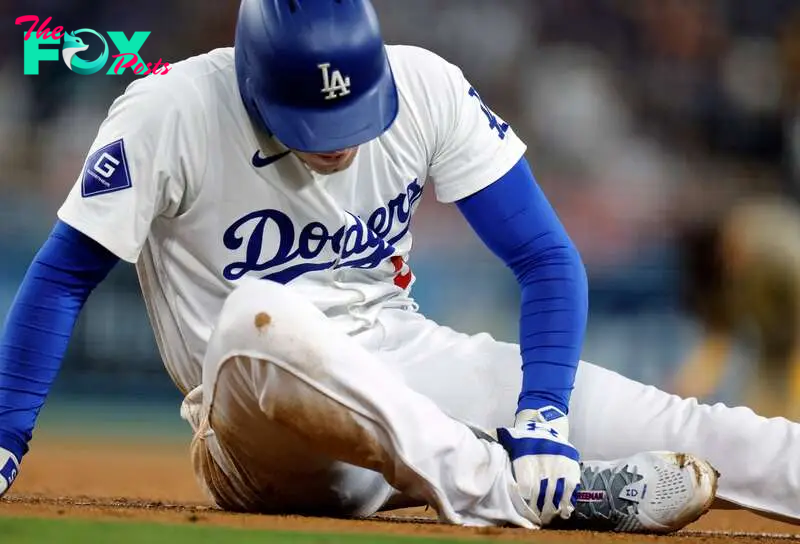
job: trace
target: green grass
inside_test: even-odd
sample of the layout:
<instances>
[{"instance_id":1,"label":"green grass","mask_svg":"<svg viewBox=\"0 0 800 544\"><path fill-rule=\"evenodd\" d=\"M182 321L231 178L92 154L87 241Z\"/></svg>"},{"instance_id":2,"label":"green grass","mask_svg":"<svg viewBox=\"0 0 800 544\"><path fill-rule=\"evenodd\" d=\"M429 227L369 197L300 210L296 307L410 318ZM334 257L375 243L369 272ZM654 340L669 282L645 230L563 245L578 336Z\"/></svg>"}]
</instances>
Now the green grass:
<instances>
[{"instance_id":1,"label":"green grass","mask_svg":"<svg viewBox=\"0 0 800 544\"><path fill-rule=\"evenodd\" d=\"M117 522L26 518L0 518L0 541L4 544L92 544L100 543L117 544L202 544L206 543L223 544L413 544L456 544L465 540L360 534L319 534L249 530L231 528L191 525L173 525L150 523Z\"/></svg>"}]
</instances>

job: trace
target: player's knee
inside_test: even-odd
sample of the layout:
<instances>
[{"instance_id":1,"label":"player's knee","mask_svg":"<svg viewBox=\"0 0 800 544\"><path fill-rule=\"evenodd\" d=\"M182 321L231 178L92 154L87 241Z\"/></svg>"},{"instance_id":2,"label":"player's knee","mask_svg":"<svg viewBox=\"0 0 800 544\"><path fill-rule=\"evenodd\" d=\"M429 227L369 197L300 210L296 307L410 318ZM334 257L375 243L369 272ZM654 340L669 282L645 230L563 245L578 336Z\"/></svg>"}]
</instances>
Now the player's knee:
<instances>
[{"instance_id":1,"label":"player's knee","mask_svg":"<svg viewBox=\"0 0 800 544\"><path fill-rule=\"evenodd\" d=\"M265 356L271 355L279 357L283 360L291 359L292 353L305 343L313 342L320 327L325 327L326 317L306 299L281 284L265 280L250 280L244 282L231 293L224 303L212 340L213 348L223 357L239 351L243 354L261 353Z\"/></svg>"},{"instance_id":2,"label":"player's knee","mask_svg":"<svg viewBox=\"0 0 800 544\"><path fill-rule=\"evenodd\" d=\"M251 329L255 326L259 330L274 322L280 321L284 323L302 324L303 319L311 315L317 318L320 313L310 302L282 284L266 280L244 280L227 298L223 306L219 321L219 327L230 329Z\"/></svg>"}]
</instances>

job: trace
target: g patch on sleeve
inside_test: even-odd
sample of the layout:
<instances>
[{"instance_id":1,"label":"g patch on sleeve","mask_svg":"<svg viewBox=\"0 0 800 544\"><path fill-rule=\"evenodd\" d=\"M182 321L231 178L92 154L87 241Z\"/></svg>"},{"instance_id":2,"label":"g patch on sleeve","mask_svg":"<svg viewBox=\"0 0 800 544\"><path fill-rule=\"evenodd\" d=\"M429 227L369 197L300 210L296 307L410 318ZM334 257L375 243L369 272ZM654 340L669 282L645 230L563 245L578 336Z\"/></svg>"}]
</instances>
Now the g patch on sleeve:
<instances>
[{"instance_id":1,"label":"g patch on sleeve","mask_svg":"<svg viewBox=\"0 0 800 544\"><path fill-rule=\"evenodd\" d=\"M119 139L99 149L89 156L85 164L82 177L82 194L84 198L130 188L132 184L129 168L127 163L123 140Z\"/></svg>"}]
</instances>

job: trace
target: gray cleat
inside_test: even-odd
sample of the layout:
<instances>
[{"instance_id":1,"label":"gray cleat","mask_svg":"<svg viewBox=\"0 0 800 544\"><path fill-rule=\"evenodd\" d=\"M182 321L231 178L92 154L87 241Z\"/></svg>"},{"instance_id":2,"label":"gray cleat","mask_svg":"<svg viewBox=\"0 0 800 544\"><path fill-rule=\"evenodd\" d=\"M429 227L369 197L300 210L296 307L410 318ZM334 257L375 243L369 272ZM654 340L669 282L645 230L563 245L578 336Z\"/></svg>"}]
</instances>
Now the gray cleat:
<instances>
[{"instance_id":1,"label":"gray cleat","mask_svg":"<svg viewBox=\"0 0 800 544\"><path fill-rule=\"evenodd\" d=\"M668 452L645 452L623 459L609 462L589 461L582 463L581 487L577 495L576 509L569 520L557 524L564 527L634 533L668 533L676 531L695 521L708 511L715 497L718 474L710 464L691 455Z\"/></svg>"}]
</instances>

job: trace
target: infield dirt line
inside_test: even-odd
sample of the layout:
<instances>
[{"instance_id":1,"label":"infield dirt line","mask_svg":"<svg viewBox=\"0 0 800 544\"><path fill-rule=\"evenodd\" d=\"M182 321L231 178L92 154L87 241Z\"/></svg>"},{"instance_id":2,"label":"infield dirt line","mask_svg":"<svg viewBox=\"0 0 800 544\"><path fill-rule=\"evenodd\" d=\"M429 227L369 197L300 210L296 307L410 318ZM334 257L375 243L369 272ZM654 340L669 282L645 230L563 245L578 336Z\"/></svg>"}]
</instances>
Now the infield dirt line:
<instances>
[{"instance_id":1,"label":"infield dirt line","mask_svg":"<svg viewBox=\"0 0 800 544\"><path fill-rule=\"evenodd\" d=\"M42 513L53 512L69 517L72 508L74 513L93 513L103 518L103 510L110 517L120 517L113 512L129 512L134 516L136 512L156 514L160 511L172 521L183 522L208 521L216 519L226 524L231 523L238 525L237 521L241 521L240 515L222 511L208 504L167 502L125 498L104 498L85 496L67 496L57 497L45 495L32 494L7 496L4 500L18 507L42 507ZM382 513L366 520L328 520L321 518L274 520L277 529L282 527L292 530L302 530L304 520L310 524L332 522L331 530L337 528L344 529L346 523L353 522L365 529L369 526L375 529L375 523L383 522L398 528L405 527L412 531L414 525L424 532L435 530L439 524L435 518L415 515L398 515L391 513ZM800 534L764 532L712 530L685 530L666 538L675 542L708 541L728 542L732 541L749 542L787 542L800 541ZM610 541L627 541L636 535L624 535L609 533L605 537ZM503 529L498 529L494 537L508 536ZM448 526L441 525L442 530L447 530ZM582 542L584 538L577 538Z\"/></svg>"},{"instance_id":2,"label":"infield dirt line","mask_svg":"<svg viewBox=\"0 0 800 544\"><path fill-rule=\"evenodd\" d=\"M739 531L726 531L704 530L685 530L680 532L681 536L716 537L723 537L735 539L766 539L773 540L800 541L800 534L778 533L766 533Z\"/></svg>"},{"instance_id":3,"label":"infield dirt line","mask_svg":"<svg viewBox=\"0 0 800 544\"><path fill-rule=\"evenodd\" d=\"M758 532L736 531L708 530L684 530L676 534L682 537L689 537L693 536L702 537L713 537L741 539L766 539L796 541L800 541L800 534ZM374 517L383 521L400 522L425 523L436 523L436 519L420 517L394 516L390 514L379 514Z\"/></svg>"}]
</instances>

